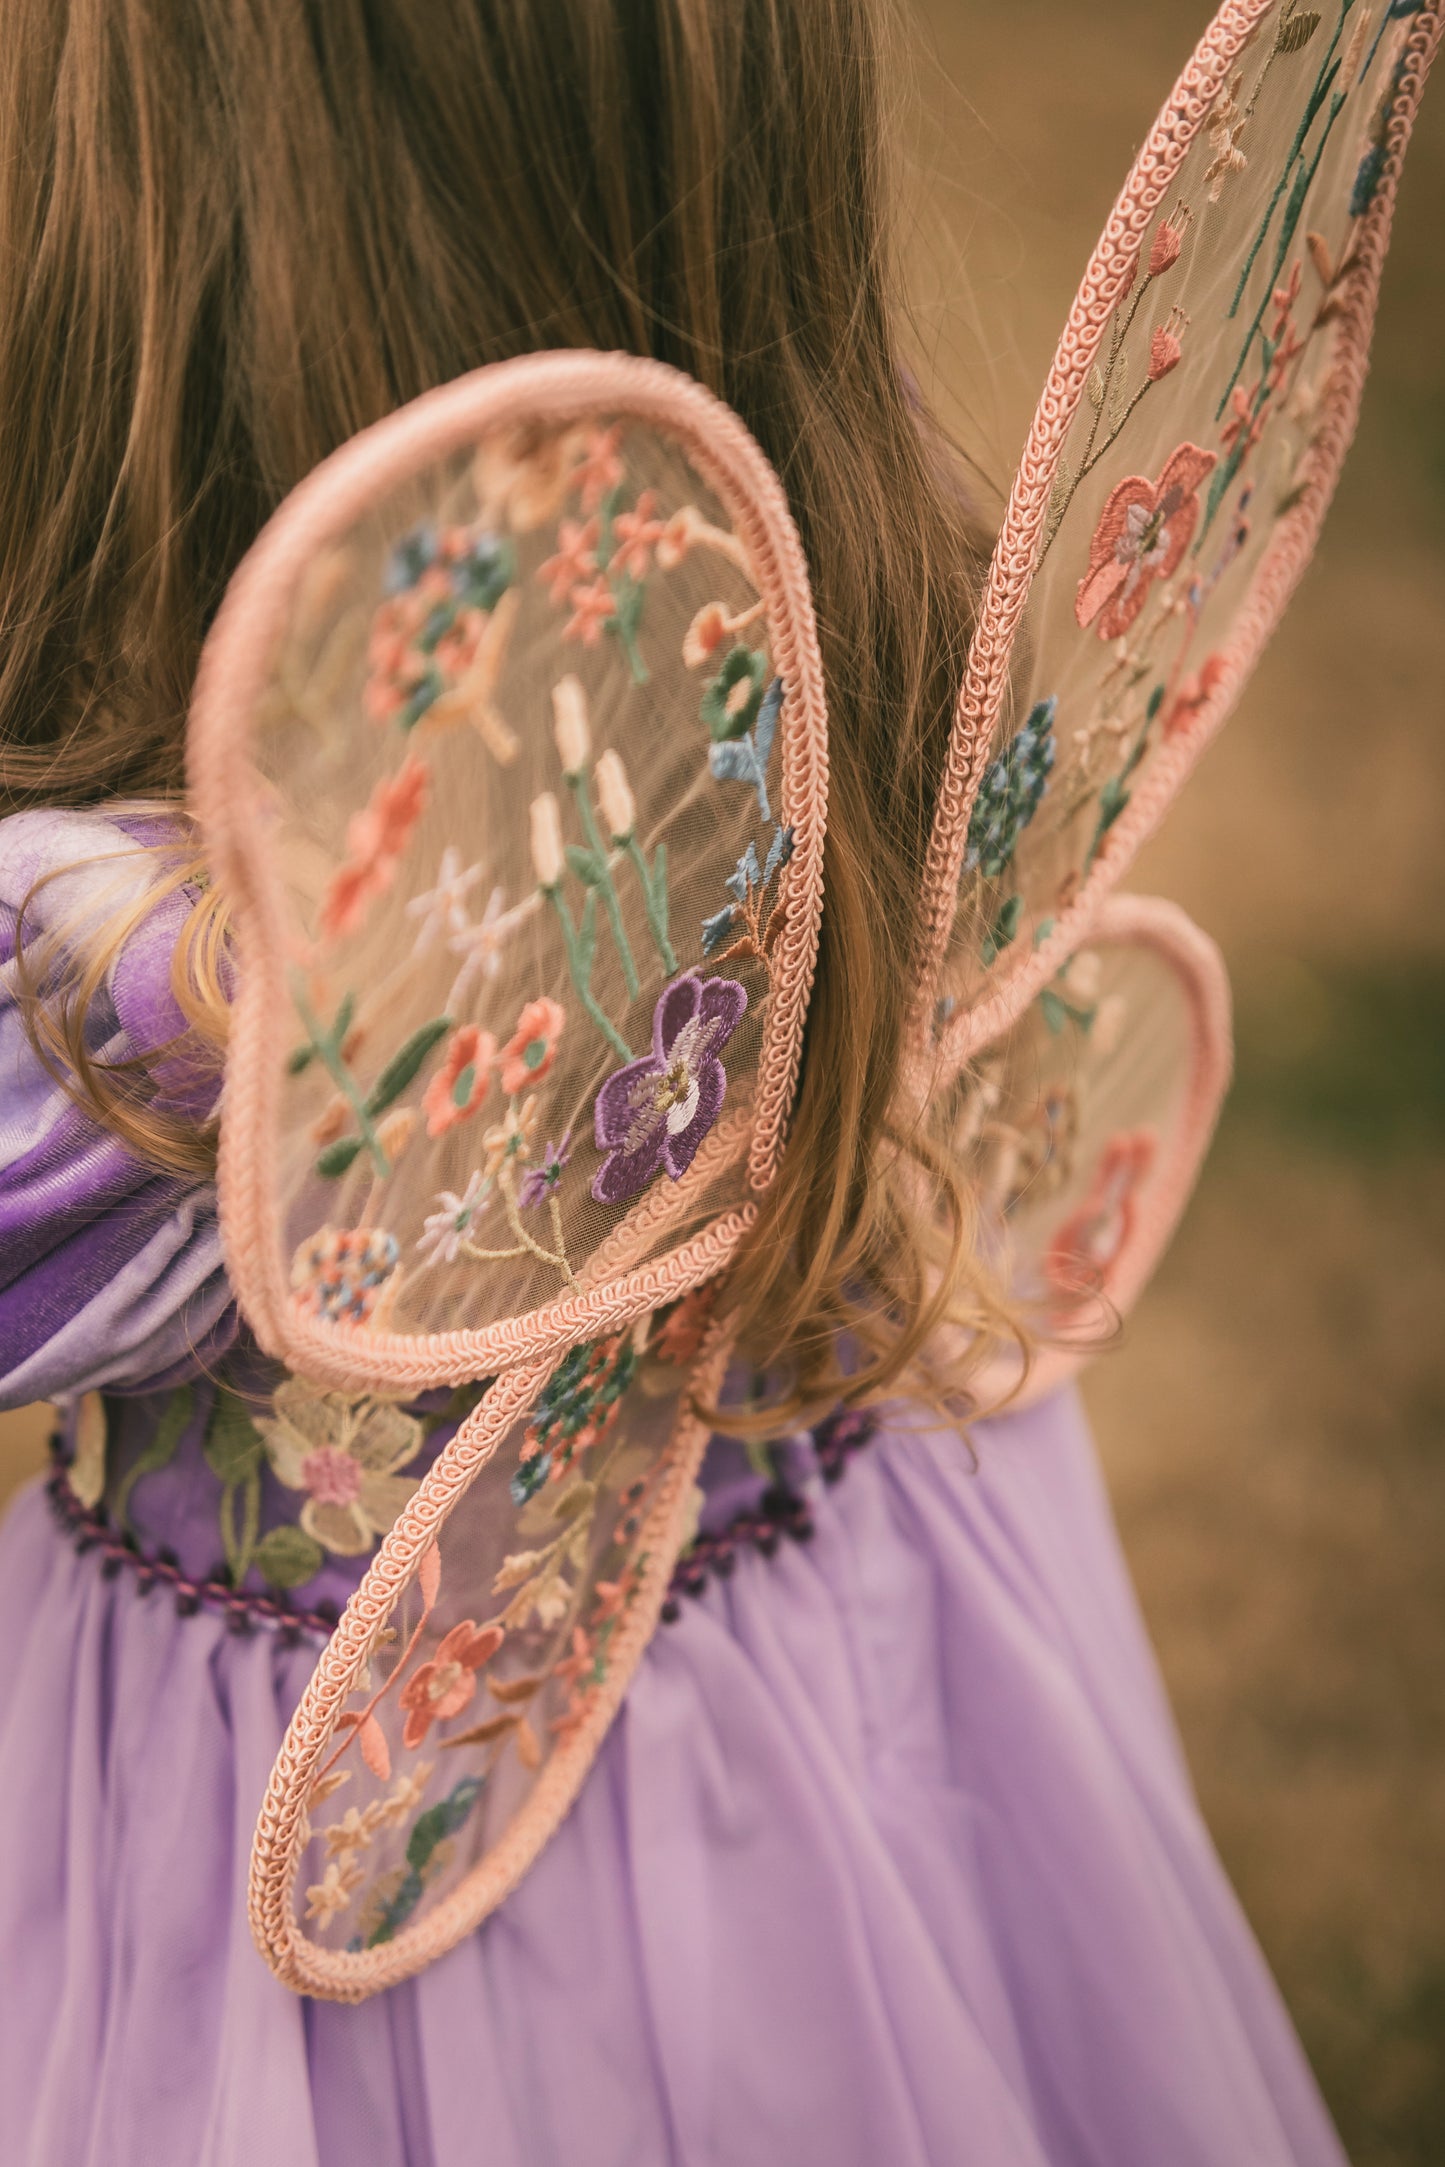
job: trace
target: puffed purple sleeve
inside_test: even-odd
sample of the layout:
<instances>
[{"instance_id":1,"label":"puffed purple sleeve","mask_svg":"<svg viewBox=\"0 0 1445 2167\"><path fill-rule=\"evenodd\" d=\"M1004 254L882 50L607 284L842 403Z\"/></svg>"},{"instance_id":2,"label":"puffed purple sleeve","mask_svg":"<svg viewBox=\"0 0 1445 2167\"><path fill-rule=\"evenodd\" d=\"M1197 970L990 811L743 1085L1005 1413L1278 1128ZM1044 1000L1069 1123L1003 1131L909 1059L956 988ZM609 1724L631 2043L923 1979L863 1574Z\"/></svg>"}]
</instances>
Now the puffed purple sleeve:
<instances>
[{"instance_id":1,"label":"puffed purple sleeve","mask_svg":"<svg viewBox=\"0 0 1445 2167\"><path fill-rule=\"evenodd\" d=\"M15 953L19 912L26 944L58 928L80 941L152 879L152 862L136 848L144 832L96 813L26 812L0 822L0 1408L94 1389L143 1390L187 1374L232 1341L237 1321L222 1263L214 1185L148 1167L71 1100L36 1053L25 1031L16 995ZM131 935L87 1017L87 1043L93 1055L109 1062L149 1051L176 1036L183 1022L170 990L171 955L191 898L178 892L159 902ZM184 1093L184 1075L162 1069L164 1087Z\"/></svg>"}]
</instances>

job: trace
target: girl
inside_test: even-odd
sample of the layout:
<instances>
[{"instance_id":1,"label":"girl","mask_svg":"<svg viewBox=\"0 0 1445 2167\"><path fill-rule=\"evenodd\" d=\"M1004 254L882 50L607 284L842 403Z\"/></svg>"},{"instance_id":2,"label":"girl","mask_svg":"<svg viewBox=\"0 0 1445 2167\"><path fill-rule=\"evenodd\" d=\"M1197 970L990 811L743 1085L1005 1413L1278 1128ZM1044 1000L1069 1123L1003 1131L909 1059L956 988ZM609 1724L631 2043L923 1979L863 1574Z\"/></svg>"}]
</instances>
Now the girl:
<instances>
[{"instance_id":1,"label":"girl","mask_svg":"<svg viewBox=\"0 0 1445 2167\"><path fill-rule=\"evenodd\" d=\"M7 1522L0 1603L15 1662L1 1692L0 1940L11 1988L0 2038L0 2150L15 2167L278 2167L769 2163L1323 2167L1340 2156L1318 2096L1197 1817L1073 1396L976 1421L970 1439L911 1420L900 1398L945 1314L969 1327L949 1388L965 1397L990 1351L1023 1329L992 1286L965 1176L942 1154L929 1163L953 1235L942 1280L923 1269L915 1190L886 1148L900 1094L923 866L986 553L901 361L881 93L890 62L883 0L124 0L14 0L4 54L0 194L0 760L3 764L0 1363L6 1403L61 1401L63 1471ZM703 1469L713 1527L748 1500L732 1573L659 1630L572 1815L496 1917L430 1969L355 2008L293 1997L261 1964L244 1926L249 1833L291 1708L376 1543L458 1424L446 1396L375 1410L345 1447L284 1443L286 1385L238 1315L222 1262L213 1187L218 1062L231 990L227 925L182 802L182 733L202 638L239 557L288 490L354 432L469 368L552 347L654 355L708 386L743 417L781 476L807 553L828 690L831 776L823 925L801 1085L781 1175L736 1276L742 1346L759 1367L789 1363L793 1405L848 1404L774 1456L764 1503L722 1440ZM237 1431L237 1403L276 1413ZM854 1375L834 1366L851 1322Z\"/></svg>"}]
</instances>

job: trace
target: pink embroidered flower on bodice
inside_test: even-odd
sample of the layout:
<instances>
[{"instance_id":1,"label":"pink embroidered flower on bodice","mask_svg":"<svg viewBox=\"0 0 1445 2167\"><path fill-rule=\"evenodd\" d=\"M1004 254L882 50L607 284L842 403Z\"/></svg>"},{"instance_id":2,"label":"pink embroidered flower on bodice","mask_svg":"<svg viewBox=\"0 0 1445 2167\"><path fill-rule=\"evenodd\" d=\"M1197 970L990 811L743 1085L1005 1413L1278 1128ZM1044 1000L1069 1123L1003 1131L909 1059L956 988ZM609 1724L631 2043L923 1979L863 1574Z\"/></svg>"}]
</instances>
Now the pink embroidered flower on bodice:
<instances>
[{"instance_id":1,"label":"pink embroidered flower on bodice","mask_svg":"<svg viewBox=\"0 0 1445 2167\"><path fill-rule=\"evenodd\" d=\"M424 1438L422 1423L391 1402L318 1392L299 1378L289 1377L273 1394L272 1413L255 1421L272 1471L286 1488L307 1493L298 1520L303 1531L332 1555L361 1556L373 1548L416 1489L417 1481L398 1472L416 1457Z\"/></svg>"},{"instance_id":2,"label":"pink embroidered flower on bodice","mask_svg":"<svg viewBox=\"0 0 1445 2167\"><path fill-rule=\"evenodd\" d=\"M362 1470L359 1464L347 1451L331 1446L324 1446L308 1454L302 1461L300 1471L304 1485L311 1497L321 1504L343 1506L353 1505L361 1493Z\"/></svg>"}]
</instances>

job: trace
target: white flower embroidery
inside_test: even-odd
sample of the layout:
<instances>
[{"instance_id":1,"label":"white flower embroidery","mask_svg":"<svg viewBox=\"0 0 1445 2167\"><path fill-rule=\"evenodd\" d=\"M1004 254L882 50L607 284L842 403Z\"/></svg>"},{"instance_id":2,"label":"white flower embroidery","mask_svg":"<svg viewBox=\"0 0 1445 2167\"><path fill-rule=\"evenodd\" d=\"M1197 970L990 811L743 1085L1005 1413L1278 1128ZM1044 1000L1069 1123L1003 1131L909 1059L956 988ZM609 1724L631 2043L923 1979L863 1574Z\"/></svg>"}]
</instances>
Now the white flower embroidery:
<instances>
[{"instance_id":1,"label":"white flower embroidery","mask_svg":"<svg viewBox=\"0 0 1445 2167\"><path fill-rule=\"evenodd\" d=\"M401 1827L414 1810L418 1808L435 1764L429 1761L421 1761L409 1776L403 1775L397 1779L386 1799L377 1802L375 1809L379 1822Z\"/></svg>"},{"instance_id":2,"label":"white flower embroidery","mask_svg":"<svg viewBox=\"0 0 1445 2167\"><path fill-rule=\"evenodd\" d=\"M436 1197L438 1209L424 1218L422 1235L417 1240L416 1247L427 1263L450 1263L456 1260L462 1241L467 1237L478 1208L490 1191L490 1182L481 1169L473 1171L461 1195L450 1191L439 1192Z\"/></svg>"},{"instance_id":3,"label":"white flower embroidery","mask_svg":"<svg viewBox=\"0 0 1445 2167\"><path fill-rule=\"evenodd\" d=\"M448 941L450 951L463 959L447 997L446 1006L449 1013L456 1015L476 979L495 979L500 967L502 950L516 922L516 913L504 911L504 891L498 886L491 893L481 919L474 923L464 921L452 929Z\"/></svg>"},{"instance_id":4,"label":"white flower embroidery","mask_svg":"<svg viewBox=\"0 0 1445 2167\"><path fill-rule=\"evenodd\" d=\"M389 1402L316 1393L299 1379L291 1378L273 1396L273 1416L256 1418L271 1467L284 1486L309 1493L299 1516L301 1528L333 1555L364 1555L389 1528L419 1484L395 1473L414 1458L423 1441L422 1423Z\"/></svg>"},{"instance_id":5,"label":"white flower embroidery","mask_svg":"<svg viewBox=\"0 0 1445 2167\"><path fill-rule=\"evenodd\" d=\"M465 899L482 877L482 866L477 862L463 870L457 848L449 844L441 855L435 887L419 894L406 905L407 914L422 920L413 950L414 955L424 954L436 938L446 935L454 937L466 934L471 927ZM493 901L497 901L500 891L494 891Z\"/></svg>"},{"instance_id":6,"label":"white flower embroidery","mask_svg":"<svg viewBox=\"0 0 1445 2167\"><path fill-rule=\"evenodd\" d=\"M333 1858L326 1868L321 1881L307 1888L306 1917L317 1921L323 1928L329 1926L338 1914L349 1906L365 1874L361 1864L353 1859Z\"/></svg>"}]
</instances>

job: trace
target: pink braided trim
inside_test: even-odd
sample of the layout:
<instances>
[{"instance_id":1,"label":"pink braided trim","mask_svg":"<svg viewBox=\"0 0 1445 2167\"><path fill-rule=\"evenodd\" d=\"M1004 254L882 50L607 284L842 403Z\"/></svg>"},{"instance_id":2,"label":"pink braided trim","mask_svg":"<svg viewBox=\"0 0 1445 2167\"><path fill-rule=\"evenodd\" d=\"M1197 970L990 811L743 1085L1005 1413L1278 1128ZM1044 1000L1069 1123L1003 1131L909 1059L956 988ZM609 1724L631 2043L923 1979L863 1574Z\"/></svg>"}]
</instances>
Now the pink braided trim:
<instances>
[{"instance_id":1,"label":"pink braided trim","mask_svg":"<svg viewBox=\"0 0 1445 2167\"><path fill-rule=\"evenodd\" d=\"M530 1795L488 1852L432 1911L378 1948L358 1952L326 1949L308 1938L296 1919L292 1893L307 1838L305 1799L344 1704L375 1648L378 1634L455 1505L515 1422L525 1415L550 1374L550 1363L524 1365L501 1378L449 1442L381 1546L317 1664L287 1731L268 1785L252 1848L247 1910L256 1944L283 1984L322 1998L355 2003L415 1973L459 1942L510 1894L572 1806L658 1621L686 1528L690 1497L710 1431L692 1410L694 1396L707 1403L720 1388L731 1344L727 1324L716 1324L683 1392L665 1470L649 1520L648 1561L641 1586L611 1642L608 1674L581 1726L553 1750Z\"/></svg>"},{"instance_id":2,"label":"pink braided trim","mask_svg":"<svg viewBox=\"0 0 1445 2167\"><path fill-rule=\"evenodd\" d=\"M742 422L702 387L664 364L625 355L541 354L482 369L430 393L352 440L314 471L285 501L234 577L203 653L191 718L188 767L193 801L217 868L237 899L244 960L229 1059L218 1179L227 1264L242 1308L264 1348L292 1368L328 1381L409 1391L462 1382L549 1354L681 1293L717 1266L696 1264L696 1242L614 1285L603 1279L523 1316L478 1329L412 1336L324 1325L298 1316L289 1297L278 1204L269 1168L279 1129L286 1005L283 886L266 824L255 817L252 722L303 566L390 487L490 430L526 419L563 423L600 410L655 427L674 438L719 497L747 550L773 635L775 664L784 684L780 801L794 847L783 876L786 909L760 1057L747 1180L755 1192L772 1180L796 1081L820 924L827 781L826 705L806 563L778 478ZM721 1222L733 1247L746 1219L737 1212Z\"/></svg>"},{"instance_id":3,"label":"pink braided trim","mask_svg":"<svg viewBox=\"0 0 1445 2167\"><path fill-rule=\"evenodd\" d=\"M1111 1269L1106 1292L1111 1318L1127 1315L1147 1285L1183 1215L1208 1150L1229 1085L1233 1062L1232 1003L1227 972L1219 949L1174 902L1156 898L1117 894L1102 903L1090 934L1091 945L1150 948L1168 964L1185 996L1189 1018L1189 1073L1182 1108L1143 1189L1130 1236ZM1085 1328L1041 1349L1011 1405L1030 1406L1078 1372L1099 1351L1097 1339ZM1004 1358L995 1374L985 1374L981 1390L990 1399L1004 1392L1018 1369Z\"/></svg>"},{"instance_id":4,"label":"pink braided trim","mask_svg":"<svg viewBox=\"0 0 1445 2167\"><path fill-rule=\"evenodd\" d=\"M1060 456L1125 277L1183 158L1203 127L1246 37L1274 0L1227 0L1202 40L1144 145L1092 257L1069 317L1030 432L996 548L961 694L925 874L925 961L912 1029L917 1044L926 1044L952 925L969 819L989 753ZM1007 973L994 993L950 1021L935 1051L953 1069L1003 1032L1087 935L1093 915L1155 828L1245 684L1312 553L1359 415L1384 255L1387 251L1402 159L1441 32L1440 0L1426 0L1402 53L1400 84L1388 123L1381 177L1359 232L1358 255L1345 287L1319 433L1306 456L1300 501L1281 517L1221 658L1223 666L1211 698L1158 754L1071 903L1038 948Z\"/></svg>"}]
</instances>

